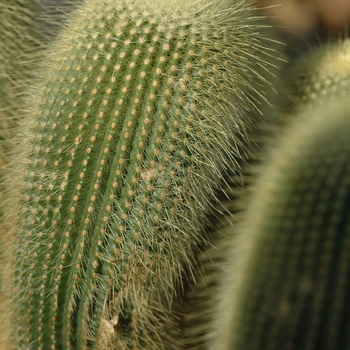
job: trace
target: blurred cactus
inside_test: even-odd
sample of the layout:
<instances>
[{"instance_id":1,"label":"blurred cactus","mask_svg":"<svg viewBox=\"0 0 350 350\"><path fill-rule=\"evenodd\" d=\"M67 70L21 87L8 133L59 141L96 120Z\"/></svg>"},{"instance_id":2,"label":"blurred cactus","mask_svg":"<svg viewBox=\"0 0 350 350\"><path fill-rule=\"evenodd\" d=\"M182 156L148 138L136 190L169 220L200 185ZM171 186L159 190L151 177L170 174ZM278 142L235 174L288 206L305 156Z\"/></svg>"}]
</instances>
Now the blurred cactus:
<instances>
[{"instance_id":1,"label":"blurred cactus","mask_svg":"<svg viewBox=\"0 0 350 350\"><path fill-rule=\"evenodd\" d=\"M13 130L18 120L23 113L22 109L24 101L25 92L29 85L38 56L38 52L43 43L44 35L38 19L42 10L39 1L31 0L1 0L0 5L0 83L0 162L2 169L8 161L8 152L14 147L11 143L13 136Z\"/></svg>"},{"instance_id":2,"label":"blurred cactus","mask_svg":"<svg viewBox=\"0 0 350 350\"><path fill-rule=\"evenodd\" d=\"M13 180L12 193L20 186L22 195L14 252L14 319L16 348L41 349L141 349L179 348L175 329L173 337L167 334L171 301L183 270L190 267L194 259L193 250L203 239L203 230L215 196L227 171L240 172L233 164L251 147L248 135L253 125L254 114L266 100L265 96L269 83L266 78L274 63L268 41L260 32L263 27L250 9L241 1L116 1L86 0L71 16L59 39L49 51L36 85L32 88L28 119L21 124L18 148L24 174Z\"/></svg>"},{"instance_id":3,"label":"blurred cactus","mask_svg":"<svg viewBox=\"0 0 350 350\"><path fill-rule=\"evenodd\" d=\"M301 57L299 62L296 62L289 72L284 93L284 99L281 108L282 115L290 116L292 114L296 114L305 107L310 108L314 106L325 104L332 99L341 96L345 96L349 94L350 90L350 64L349 66L350 43L349 39L332 42L321 45L317 48L312 49L307 55Z\"/></svg>"},{"instance_id":4,"label":"blurred cactus","mask_svg":"<svg viewBox=\"0 0 350 350\"><path fill-rule=\"evenodd\" d=\"M350 237L349 220L350 149L349 145L350 115L350 105L346 97L349 86L349 40L340 43L328 44L312 52L299 63L291 74L286 96L289 100L285 102L281 122L289 124L284 131L279 130L275 149L266 164L259 169L260 177L254 187L240 226L240 236L236 238L227 229L226 235L232 237L233 244L226 255L226 270L222 278L217 300L219 304L215 324L213 348L221 350L265 349L318 350L347 349L350 343L349 332L350 319L347 304L349 284L348 276L350 267L347 246Z\"/></svg>"},{"instance_id":5,"label":"blurred cactus","mask_svg":"<svg viewBox=\"0 0 350 350\"><path fill-rule=\"evenodd\" d=\"M350 240L349 217L350 169L350 146L349 142L350 118L350 103L343 98L335 101L324 107L318 107L300 116L295 126L290 127L259 181L250 206L245 216L246 220L241 233L244 238L231 254L236 254L236 261L229 266L233 281L230 286L225 278L225 299L221 311L225 310L225 315L219 323L225 329L220 332L215 349L258 349L275 350L283 348L297 350L309 349L316 350L347 349L350 345L349 329L350 321L348 306L350 260L348 255Z\"/></svg>"},{"instance_id":6,"label":"blurred cactus","mask_svg":"<svg viewBox=\"0 0 350 350\"><path fill-rule=\"evenodd\" d=\"M10 311L8 282L8 266L11 259L11 250L12 236L8 234L10 228L3 224L3 215L7 211L7 215L14 215L15 212L12 207L11 214L6 209L6 197L11 194L5 179L7 174L10 155L14 147L13 139L15 135L14 129L24 113L23 107L27 89L32 80L34 71L40 56L40 51L45 41L46 34L42 29L43 22L39 19L43 10L39 1L31 0L0 0L0 7L0 267L0 313L2 317L2 326L0 330L0 349L10 349L10 328L8 315ZM9 220L11 227L13 227L13 221Z\"/></svg>"}]
</instances>

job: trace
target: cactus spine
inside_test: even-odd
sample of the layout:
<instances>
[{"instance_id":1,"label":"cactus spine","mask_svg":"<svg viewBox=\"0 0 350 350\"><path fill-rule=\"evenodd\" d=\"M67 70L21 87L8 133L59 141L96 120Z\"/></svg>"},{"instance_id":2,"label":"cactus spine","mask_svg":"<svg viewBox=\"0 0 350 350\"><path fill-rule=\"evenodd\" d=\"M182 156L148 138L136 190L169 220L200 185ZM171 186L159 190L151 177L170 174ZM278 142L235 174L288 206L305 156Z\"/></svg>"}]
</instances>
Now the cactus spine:
<instances>
[{"instance_id":1,"label":"cactus spine","mask_svg":"<svg viewBox=\"0 0 350 350\"><path fill-rule=\"evenodd\" d=\"M350 123L350 105L341 92L337 98L333 91L348 91L349 41L343 43L329 44L306 57L299 65L289 87L290 94L298 104L294 106L289 100L289 115L284 115L282 121L289 120L289 126L278 138L277 146L268 163L260 169L261 175L252 192L250 202L241 224L240 234L235 244L228 254L226 271L220 289L221 302L218 309L215 327L216 341L212 344L213 348L222 350L265 349L317 350L346 349L350 346L348 300L350 260L348 254L350 240L349 219L350 150L348 138Z\"/></svg>"},{"instance_id":2,"label":"cactus spine","mask_svg":"<svg viewBox=\"0 0 350 350\"><path fill-rule=\"evenodd\" d=\"M191 251L201 240L201 234L207 212L228 166L249 146L245 139L252 122L249 113L258 102L253 97L265 98L254 87L268 84L258 70L269 71L269 52L251 11L242 1L138 1L86 0L71 17L61 37L48 54L39 83L34 88L28 104L30 112L22 126L22 140L18 147L24 150L23 158L27 159L22 180L20 210L14 250L14 317L16 348L40 349L141 348L158 349L177 346L174 338L167 346L162 341L168 306L184 265L189 266L193 258Z\"/></svg>"}]
</instances>

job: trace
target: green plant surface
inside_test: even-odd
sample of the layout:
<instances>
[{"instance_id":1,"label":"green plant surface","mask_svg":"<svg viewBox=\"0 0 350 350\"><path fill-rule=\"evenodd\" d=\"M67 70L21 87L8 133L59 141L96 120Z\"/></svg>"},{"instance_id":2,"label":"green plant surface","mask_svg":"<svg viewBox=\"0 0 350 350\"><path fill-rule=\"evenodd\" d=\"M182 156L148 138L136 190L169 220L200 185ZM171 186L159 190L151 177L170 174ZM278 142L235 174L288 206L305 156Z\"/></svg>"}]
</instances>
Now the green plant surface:
<instances>
[{"instance_id":1,"label":"green plant surface","mask_svg":"<svg viewBox=\"0 0 350 350\"><path fill-rule=\"evenodd\" d=\"M260 23L263 27L260 31L270 39L269 46L274 53L269 62L274 65L269 69L273 76L268 78L274 88L270 90L268 86L259 88L268 94L267 101L259 101L260 117L258 111L250 111L249 115L254 121L252 127L248 132L247 138L250 143L249 152L245 152L235 163L230 165L229 173L225 178L225 185L215 193L220 202L214 204L215 208L208 216L211 225L206 226L200 243L193 248L194 263L185 267L172 304L171 321L179 331L177 335L181 345L181 349L194 350L212 349L212 342L215 335L212 329L213 321L216 317L216 310L217 304L220 299L220 283L225 271L226 259L228 253L236 243L236 237L239 232L239 221L240 213L246 209L246 192L255 181L259 173L257 165L263 163L267 153L267 147L271 140L276 119L278 96L279 86L282 85L281 78L284 74L283 66L288 64L282 57L282 46L275 28L269 26L269 18L262 18ZM266 77L266 72L260 70L259 74Z\"/></svg>"},{"instance_id":2,"label":"green plant surface","mask_svg":"<svg viewBox=\"0 0 350 350\"><path fill-rule=\"evenodd\" d=\"M324 210L325 221L328 215L339 216L346 220L347 203L343 201L343 209L334 204L341 192L347 192L347 175L345 169L336 185L334 178L339 167L345 166L344 160L349 154L344 139L348 123L349 105L345 102L349 86L349 39L341 41L324 44L305 55L289 69L285 87L281 90L283 98L279 107L278 125L268 143L273 145L271 154L264 158L265 165L256 167L257 182L243 197L242 204L248 209L239 219L234 231L230 226L226 228L227 248L213 254L213 259L221 259L220 254L226 256L217 273L220 286L213 304L218 303L210 346L218 350L231 349L330 349L337 348L336 342L342 343L342 326L333 326L334 332L340 331L332 340L326 333L320 335L329 321L325 313L338 312L332 306L335 294L326 291L322 284L327 283L327 276L321 281L322 268L327 264L327 256L322 247L324 237L332 230L339 232L328 239L336 241L342 233L345 237L347 233L331 222L324 221L320 210ZM314 266L315 278L304 282L309 284L304 300L302 295L303 279L309 272L306 262L321 261L319 270ZM321 305L316 303L318 289L324 297L324 313L320 315ZM322 198L330 193L334 196L326 203ZM335 271L334 275L341 277L342 271ZM313 323L315 317L319 317L319 324ZM345 309L342 317L347 318Z\"/></svg>"},{"instance_id":3,"label":"green plant surface","mask_svg":"<svg viewBox=\"0 0 350 350\"><path fill-rule=\"evenodd\" d=\"M310 52L300 58L288 72L288 76L284 90L283 102L281 106L281 114L290 118L290 115L295 115L305 108L312 108L316 106L328 103L330 99L348 95L350 88L350 39L326 43L310 50Z\"/></svg>"},{"instance_id":4,"label":"green plant surface","mask_svg":"<svg viewBox=\"0 0 350 350\"><path fill-rule=\"evenodd\" d=\"M13 146L10 143L13 137L13 130L21 114L24 101L24 96L36 65L35 59L39 50L43 43L45 35L44 35L38 18L43 11L40 1L36 0L0 0L0 74L1 78L0 83L0 145L3 150L0 155L0 163L3 167L8 161L8 153Z\"/></svg>"},{"instance_id":5,"label":"green plant surface","mask_svg":"<svg viewBox=\"0 0 350 350\"><path fill-rule=\"evenodd\" d=\"M138 1L86 0L71 16L57 43L50 49L27 105L29 112L21 126L18 147L24 175L14 178L13 189L20 187L21 197L14 255L13 323L16 349L151 349L178 348L176 336L168 340L164 331L168 326L171 299L184 267L191 266L193 248L202 241L203 227L225 173L244 152L249 152L248 134L253 122L251 114L265 98L258 88L269 85L261 72L269 72L271 51L261 32L262 25L243 1Z\"/></svg>"},{"instance_id":6,"label":"green plant surface","mask_svg":"<svg viewBox=\"0 0 350 350\"><path fill-rule=\"evenodd\" d=\"M348 301L350 261L349 257L350 231L349 213L350 175L350 147L349 143L350 117L350 105L345 96L325 104L303 112L281 136L279 145L273 153L269 162L263 167L262 174L254 187L249 206L241 225L241 236L228 254L229 258L220 295L223 301L218 309L216 329L217 340L213 348L222 350L265 349L318 350L347 349L350 345L349 331L350 323Z\"/></svg>"},{"instance_id":7,"label":"green plant surface","mask_svg":"<svg viewBox=\"0 0 350 350\"><path fill-rule=\"evenodd\" d=\"M231 178L225 191L226 197L222 197L216 215L212 215L211 219L215 224L208 228L204 236L208 239L194 249L195 261L184 273L174 301L172 307L173 322L177 324L180 331L179 336L183 349L191 350L212 349L212 342L216 335L213 331L213 322L217 316L217 306L221 293L220 286L226 270L227 256L233 249L240 231L239 226L239 218L242 212L246 209L245 196L247 190L254 182L257 175L250 171L256 169L256 164L252 165L253 159L247 159L248 163L243 164L240 179ZM258 152L254 154L254 161L260 162L265 156Z\"/></svg>"},{"instance_id":8,"label":"green plant surface","mask_svg":"<svg viewBox=\"0 0 350 350\"><path fill-rule=\"evenodd\" d=\"M7 211L7 199L11 192L6 181L9 159L14 147L13 139L15 134L14 129L24 112L23 107L27 88L33 76L33 71L37 64L39 49L43 46L45 33L40 29L41 25L38 19L43 10L40 1L30 0L0 0L0 312L2 320L2 325L0 329L0 348L6 350L10 349L10 321L8 315L10 311L9 301L10 297L9 285L11 280L9 276L9 266L11 259L11 245L13 237L9 234L10 228L3 223L3 215L13 216L7 221L11 222L10 226L13 227L14 210Z\"/></svg>"}]
</instances>

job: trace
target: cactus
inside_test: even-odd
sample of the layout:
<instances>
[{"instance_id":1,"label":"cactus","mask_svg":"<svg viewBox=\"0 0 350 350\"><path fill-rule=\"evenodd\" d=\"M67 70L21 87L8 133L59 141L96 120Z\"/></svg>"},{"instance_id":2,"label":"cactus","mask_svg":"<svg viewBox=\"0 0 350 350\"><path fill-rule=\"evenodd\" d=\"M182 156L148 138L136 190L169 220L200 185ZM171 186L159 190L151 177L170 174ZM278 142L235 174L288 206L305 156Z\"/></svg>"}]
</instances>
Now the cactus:
<instances>
[{"instance_id":1,"label":"cactus","mask_svg":"<svg viewBox=\"0 0 350 350\"><path fill-rule=\"evenodd\" d=\"M327 43L313 49L306 55L301 57L300 61L295 63L289 72L285 90L284 91L284 99L281 105L281 115L288 116L298 114L300 110L323 104L334 98L347 95L350 90L350 70L349 65L350 39L345 39Z\"/></svg>"},{"instance_id":2,"label":"cactus","mask_svg":"<svg viewBox=\"0 0 350 350\"><path fill-rule=\"evenodd\" d=\"M348 64L349 40L342 43L328 44L312 52L299 63L291 76L287 95L288 101L283 104L285 113L281 115L280 121L288 126L277 136L276 147L267 163L259 169L260 175L253 189L240 225L240 232L237 238L229 227L226 231L226 236L231 238L231 247L226 254L226 266L218 292L216 313L211 347L219 350L262 349L307 349L314 350L347 349L350 344L349 331L350 322L347 304L348 277L350 266L346 250L350 235L348 218L350 173L349 169L350 151L348 136L350 124L350 104L345 100L349 85Z\"/></svg>"},{"instance_id":3,"label":"cactus","mask_svg":"<svg viewBox=\"0 0 350 350\"><path fill-rule=\"evenodd\" d=\"M262 28L252 11L241 1L138 1L86 0L70 18L57 43L52 46L28 101L28 114L21 126L17 153L23 168L14 161L18 175L13 181L11 191L17 193L16 188L20 186L21 198L14 250L13 316L15 347L33 349L110 349L121 348L148 349L177 348L176 335L167 340L164 331L168 326L171 300L185 266L190 267L193 260L193 250L203 239L202 234L206 219L226 171L250 146L247 136L253 124L253 112L264 99L264 92L258 90L269 85L265 77L272 65L270 50L263 36L259 32Z\"/></svg>"},{"instance_id":4,"label":"cactus","mask_svg":"<svg viewBox=\"0 0 350 350\"><path fill-rule=\"evenodd\" d=\"M0 315L8 315L10 309L9 300L8 278L7 274L9 261L11 260L11 248L12 236L8 234L9 228L3 225L3 216L6 210L7 185L5 181L10 154L14 147L13 139L15 126L23 114L23 107L26 91L33 76L33 71L40 57L40 51L46 41L46 34L41 28L45 22L38 19L43 11L40 1L32 0L0 0L0 267ZM8 316L3 316L0 331L0 349L10 349L10 328Z\"/></svg>"},{"instance_id":5,"label":"cactus","mask_svg":"<svg viewBox=\"0 0 350 350\"><path fill-rule=\"evenodd\" d=\"M350 171L349 167L350 151L348 136L350 125L350 103L343 98L299 116L298 124L290 128L259 181L250 206L245 216L246 221L241 233L243 242L234 252L237 260L231 264L231 274L237 274L229 289L226 282L225 300L220 311L225 308L225 316L218 324L225 329L218 333L218 341L214 349L301 349L319 350L346 349L350 347L348 298L350 261L348 255L350 241L349 216Z\"/></svg>"},{"instance_id":6,"label":"cactus","mask_svg":"<svg viewBox=\"0 0 350 350\"><path fill-rule=\"evenodd\" d=\"M260 105L263 116L263 121L255 120L254 129L250 131L248 137L252 145L249 153L245 153L243 157L237 161L237 165L230 167L233 171L225 180L225 186L215 194L219 199L214 211L209 217L210 223L205 229L203 242L193 249L194 263L185 268L172 305L172 322L180 331L177 337L181 345L181 349L194 350L212 349L212 340L215 335L212 331L212 326L216 313L216 305L220 296L219 286L221 281L222 275L225 270L226 256L235 244L235 236L238 231L238 220L241 212L245 210L246 204L244 199L246 190L253 184L257 176L257 165L263 163L266 156L267 145L271 140L276 119L278 95L272 90L267 98L272 104L264 104ZM269 18L264 18L265 27L264 32L270 39L275 38L269 45L275 52L275 58L269 61L274 63L274 69L270 69L274 76L270 79L276 91L281 83L280 77L285 62L281 57L281 43L273 27L266 28ZM239 173L236 172L237 166L241 169Z\"/></svg>"},{"instance_id":7,"label":"cactus","mask_svg":"<svg viewBox=\"0 0 350 350\"><path fill-rule=\"evenodd\" d=\"M42 11L40 2L36 0L24 1L26 0L1 0L0 5L0 74L1 78L0 83L0 145L1 149L0 158L0 163L3 167L8 161L8 152L13 146L8 144L13 136L13 130L19 117L24 101L24 94L32 76L33 69L35 66L38 55L39 48L43 45L45 36L42 32L42 29L38 19Z\"/></svg>"},{"instance_id":8,"label":"cactus","mask_svg":"<svg viewBox=\"0 0 350 350\"><path fill-rule=\"evenodd\" d=\"M194 249L195 262L183 273L181 284L177 290L177 294L172 306L173 321L181 331L179 337L183 349L193 350L202 349L212 349L211 344L213 336L212 325L216 315L216 306L221 292L219 288L222 276L225 270L226 256L235 244L235 237L239 223L237 219L245 209L244 199L246 190L254 183L256 176L252 170L256 168L256 163L262 161L265 152L255 152L252 155L255 159L248 159L242 166L242 172L240 180L234 177L228 180L228 187L224 190L226 197L221 197L221 201L218 206L219 213L210 217L213 223L207 230L205 234L206 240Z\"/></svg>"},{"instance_id":9,"label":"cactus","mask_svg":"<svg viewBox=\"0 0 350 350\"><path fill-rule=\"evenodd\" d=\"M37 65L40 58L40 54L45 44L47 38L43 29L45 25L43 20L39 19L43 11L42 3L38 0L1 0L0 3L0 117L0 220L6 210L5 181L8 161L11 153L14 148L13 140L15 128L24 111L22 110L28 87L33 78L33 71Z\"/></svg>"}]
</instances>

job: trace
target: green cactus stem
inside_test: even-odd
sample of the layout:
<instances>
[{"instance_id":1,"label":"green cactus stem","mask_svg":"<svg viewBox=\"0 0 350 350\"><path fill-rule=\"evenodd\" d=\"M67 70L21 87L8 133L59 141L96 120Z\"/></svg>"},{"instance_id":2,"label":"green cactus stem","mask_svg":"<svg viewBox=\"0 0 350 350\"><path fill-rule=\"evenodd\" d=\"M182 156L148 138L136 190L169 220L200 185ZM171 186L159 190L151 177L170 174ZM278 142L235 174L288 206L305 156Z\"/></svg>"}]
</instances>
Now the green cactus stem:
<instances>
[{"instance_id":1,"label":"green cactus stem","mask_svg":"<svg viewBox=\"0 0 350 350\"><path fill-rule=\"evenodd\" d=\"M7 153L13 146L8 144L13 137L13 130L21 114L24 101L24 96L37 62L39 49L43 45L45 36L42 26L44 24L37 19L43 11L40 0L0 0L0 74L1 78L0 83L0 140L1 146L4 150L0 155L0 164L6 164L8 156Z\"/></svg>"},{"instance_id":2,"label":"green cactus stem","mask_svg":"<svg viewBox=\"0 0 350 350\"><path fill-rule=\"evenodd\" d=\"M226 171L243 152L249 152L248 134L253 124L251 113L264 99L264 93L258 89L269 84L260 71L267 75L271 65L268 41L259 33L261 26L250 9L241 1L143 1L85 0L70 18L57 43L51 48L29 102L30 113L23 124L18 149L24 151L20 159L26 159L22 181L19 217L14 250L14 320L15 349L152 349L177 348L177 341L173 337L167 344L165 331L172 295L184 267L191 265L193 248L201 241L207 215Z\"/></svg>"},{"instance_id":3,"label":"green cactus stem","mask_svg":"<svg viewBox=\"0 0 350 350\"><path fill-rule=\"evenodd\" d=\"M346 291L348 287L345 275L348 264L345 248L349 233L347 221L349 204L346 196L349 191L349 149L346 140L349 124L350 105L345 101L349 86L349 40L324 45L312 51L291 70L278 120L285 128L279 128L274 143L275 149L265 166L258 167L259 178L248 197L247 210L240 222L240 234L227 227L226 234L232 245L226 254L226 265L218 293L216 315L211 347L220 350L239 349L311 349L344 349L348 347L347 330L349 319L346 304Z\"/></svg>"},{"instance_id":4,"label":"green cactus stem","mask_svg":"<svg viewBox=\"0 0 350 350\"><path fill-rule=\"evenodd\" d=\"M6 350L10 349L11 328L8 315L10 310L9 300L10 296L9 285L11 280L8 275L11 258L11 250L12 236L7 233L11 230L2 222L5 214L13 219L7 218L13 228L14 210L7 211L8 185L6 179L10 154L14 147L13 139L15 126L23 114L24 97L39 58L39 52L45 41L46 34L40 27L45 23L38 20L43 9L40 2L35 0L0 0L0 312L2 323L0 330L0 348Z\"/></svg>"},{"instance_id":5,"label":"green cactus stem","mask_svg":"<svg viewBox=\"0 0 350 350\"><path fill-rule=\"evenodd\" d=\"M176 335L181 344L181 349L194 350L212 349L212 338L216 336L212 331L212 327L216 314L216 308L220 282L225 269L226 258L227 254L235 243L235 235L239 232L237 219L246 206L245 199L246 191L254 182L257 176L257 165L264 161L266 154L266 141L271 141L271 131L276 120L274 105L277 99L277 94L271 90L268 97L271 104L261 103L260 105L263 117L261 122L254 114L254 110L250 112L250 116L255 120L254 129L249 130L248 137L252 145L249 153L245 153L243 157L235 164L231 164L231 175L225 178L225 185L216 194L220 202L215 204L216 209L209 215L210 224L205 229L202 242L193 248L194 263L185 268L172 305L172 322L180 332ZM282 71L281 44L278 40L278 35L272 27L267 27L268 19L264 18L262 22L265 27L263 31L271 40L275 38L271 45L275 51L275 58L269 60L276 66L271 70L274 76L271 81L275 90L280 84L280 77ZM240 170L237 174L237 164Z\"/></svg>"},{"instance_id":6,"label":"green cactus stem","mask_svg":"<svg viewBox=\"0 0 350 350\"><path fill-rule=\"evenodd\" d=\"M287 130L280 145L273 154L270 163L264 167L264 172L255 187L250 206L246 214L241 233L241 241L230 251L231 263L227 265L226 279L221 289L224 301L218 311L220 315L217 324L217 341L213 349L264 349L319 350L346 349L350 346L349 280L350 262L349 255L350 233L349 211L350 205L350 148L348 135L350 126L350 103L343 97L332 102L325 106L317 107L300 115L296 123Z\"/></svg>"},{"instance_id":7,"label":"green cactus stem","mask_svg":"<svg viewBox=\"0 0 350 350\"><path fill-rule=\"evenodd\" d=\"M348 95L350 90L350 39L327 43L311 50L308 54L302 57L289 72L289 76L284 91L284 100L281 107L281 112L282 116L288 116L298 114L300 110L327 103L330 99Z\"/></svg>"}]
</instances>

